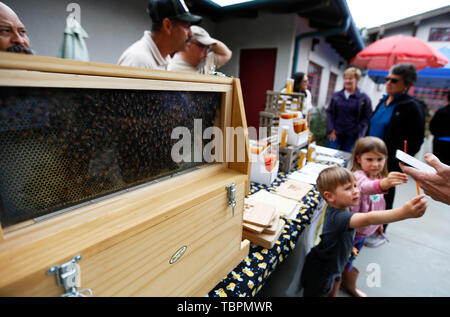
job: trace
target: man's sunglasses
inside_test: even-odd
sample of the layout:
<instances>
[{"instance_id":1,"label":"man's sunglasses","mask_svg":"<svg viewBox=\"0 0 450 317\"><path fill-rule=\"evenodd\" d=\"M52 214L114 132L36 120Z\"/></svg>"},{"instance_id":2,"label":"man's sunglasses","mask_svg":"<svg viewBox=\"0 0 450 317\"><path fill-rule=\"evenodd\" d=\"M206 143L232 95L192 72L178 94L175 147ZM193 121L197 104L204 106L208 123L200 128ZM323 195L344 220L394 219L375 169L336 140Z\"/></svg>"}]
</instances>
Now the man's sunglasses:
<instances>
[{"instance_id":1,"label":"man's sunglasses","mask_svg":"<svg viewBox=\"0 0 450 317\"><path fill-rule=\"evenodd\" d=\"M210 50L210 46L202 44L198 42L194 41L192 41L192 43L199 47L202 50L210 51L208 50Z\"/></svg>"},{"instance_id":2,"label":"man's sunglasses","mask_svg":"<svg viewBox=\"0 0 450 317\"><path fill-rule=\"evenodd\" d=\"M390 81L394 84L396 84L399 80L400 79L390 77L386 77L385 79L386 83L389 81Z\"/></svg>"}]
</instances>

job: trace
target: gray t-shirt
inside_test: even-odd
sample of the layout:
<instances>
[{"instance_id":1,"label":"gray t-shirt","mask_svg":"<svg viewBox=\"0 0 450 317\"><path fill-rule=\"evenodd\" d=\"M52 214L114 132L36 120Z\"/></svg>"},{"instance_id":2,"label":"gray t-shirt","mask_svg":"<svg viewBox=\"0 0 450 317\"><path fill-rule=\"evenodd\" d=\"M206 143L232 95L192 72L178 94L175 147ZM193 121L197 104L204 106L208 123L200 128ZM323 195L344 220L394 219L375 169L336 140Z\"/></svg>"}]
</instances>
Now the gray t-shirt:
<instances>
[{"instance_id":1,"label":"gray t-shirt","mask_svg":"<svg viewBox=\"0 0 450 317\"><path fill-rule=\"evenodd\" d=\"M332 276L342 273L348 260L352 250L355 233L355 229L349 227L350 219L353 214L351 211L342 210L329 206L326 211L320 243L311 250L310 253L311 260L321 267L322 272L327 272Z\"/></svg>"}]
</instances>

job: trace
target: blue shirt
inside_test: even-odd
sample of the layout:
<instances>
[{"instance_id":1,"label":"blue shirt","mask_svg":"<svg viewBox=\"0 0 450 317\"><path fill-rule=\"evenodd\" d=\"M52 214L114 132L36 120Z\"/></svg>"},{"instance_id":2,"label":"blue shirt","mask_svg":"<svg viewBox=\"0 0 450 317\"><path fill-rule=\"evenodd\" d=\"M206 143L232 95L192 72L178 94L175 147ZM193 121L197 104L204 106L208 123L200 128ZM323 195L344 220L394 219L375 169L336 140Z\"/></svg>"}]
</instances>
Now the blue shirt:
<instances>
[{"instance_id":1,"label":"blue shirt","mask_svg":"<svg viewBox=\"0 0 450 317\"><path fill-rule=\"evenodd\" d=\"M385 130L390 121L395 108L397 96L400 94L395 95L393 100L389 106L386 106L386 101L388 97L387 94L383 96L383 101L379 107L373 115L370 120L370 126L369 135L372 136L379 137L380 139L384 139Z\"/></svg>"}]
</instances>

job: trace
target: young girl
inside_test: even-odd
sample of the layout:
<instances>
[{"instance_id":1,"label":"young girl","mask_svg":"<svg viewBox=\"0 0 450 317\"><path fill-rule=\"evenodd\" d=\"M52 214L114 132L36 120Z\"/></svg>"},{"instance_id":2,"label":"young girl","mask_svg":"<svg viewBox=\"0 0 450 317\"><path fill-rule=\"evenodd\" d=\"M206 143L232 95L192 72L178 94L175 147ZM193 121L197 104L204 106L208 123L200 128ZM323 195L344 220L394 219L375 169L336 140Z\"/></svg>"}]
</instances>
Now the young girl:
<instances>
[{"instance_id":1,"label":"young girl","mask_svg":"<svg viewBox=\"0 0 450 317\"><path fill-rule=\"evenodd\" d=\"M352 207L352 212L366 213L375 210L384 210L386 207L384 196L391 187L404 183L408 181L407 175L399 172L394 172L388 173L387 166L387 149L385 144L380 138L369 136L357 140L352 155L352 170L356 180L360 193L360 201L358 206ZM363 292L356 288L356 282L359 272L352 264L356 254L360 251L364 244L366 237L376 233L382 236L383 230L383 225L372 225L366 227L358 228L355 235L353 255L347 264L342 275L342 287L351 294L355 296L367 296Z\"/></svg>"}]
</instances>

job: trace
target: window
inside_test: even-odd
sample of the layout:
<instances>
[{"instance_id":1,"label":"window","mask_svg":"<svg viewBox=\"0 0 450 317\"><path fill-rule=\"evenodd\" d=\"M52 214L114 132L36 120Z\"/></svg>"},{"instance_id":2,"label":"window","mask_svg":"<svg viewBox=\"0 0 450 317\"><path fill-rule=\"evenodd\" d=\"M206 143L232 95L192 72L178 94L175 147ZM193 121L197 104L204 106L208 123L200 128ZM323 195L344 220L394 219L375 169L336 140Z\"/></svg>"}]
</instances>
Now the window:
<instances>
[{"instance_id":1,"label":"window","mask_svg":"<svg viewBox=\"0 0 450 317\"><path fill-rule=\"evenodd\" d=\"M450 27L446 27L448 28L431 28L430 31L428 41L450 41Z\"/></svg>"},{"instance_id":2,"label":"window","mask_svg":"<svg viewBox=\"0 0 450 317\"><path fill-rule=\"evenodd\" d=\"M318 104L319 91L322 72L322 67L312 62L309 62L308 71L308 79L310 87L309 86L312 97L312 102L313 106L317 106Z\"/></svg>"},{"instance_id":3,"label":"window","mask_svg":"<svg viewBox=\"0 0 450 317\"><path fill-rule=\"evenodd\" d=\"M337 75L337 74L330 72L330 74L328 86L327 92L326 105L328 105L334 92L336 87Z\"/></svg>"}]
</instances>

